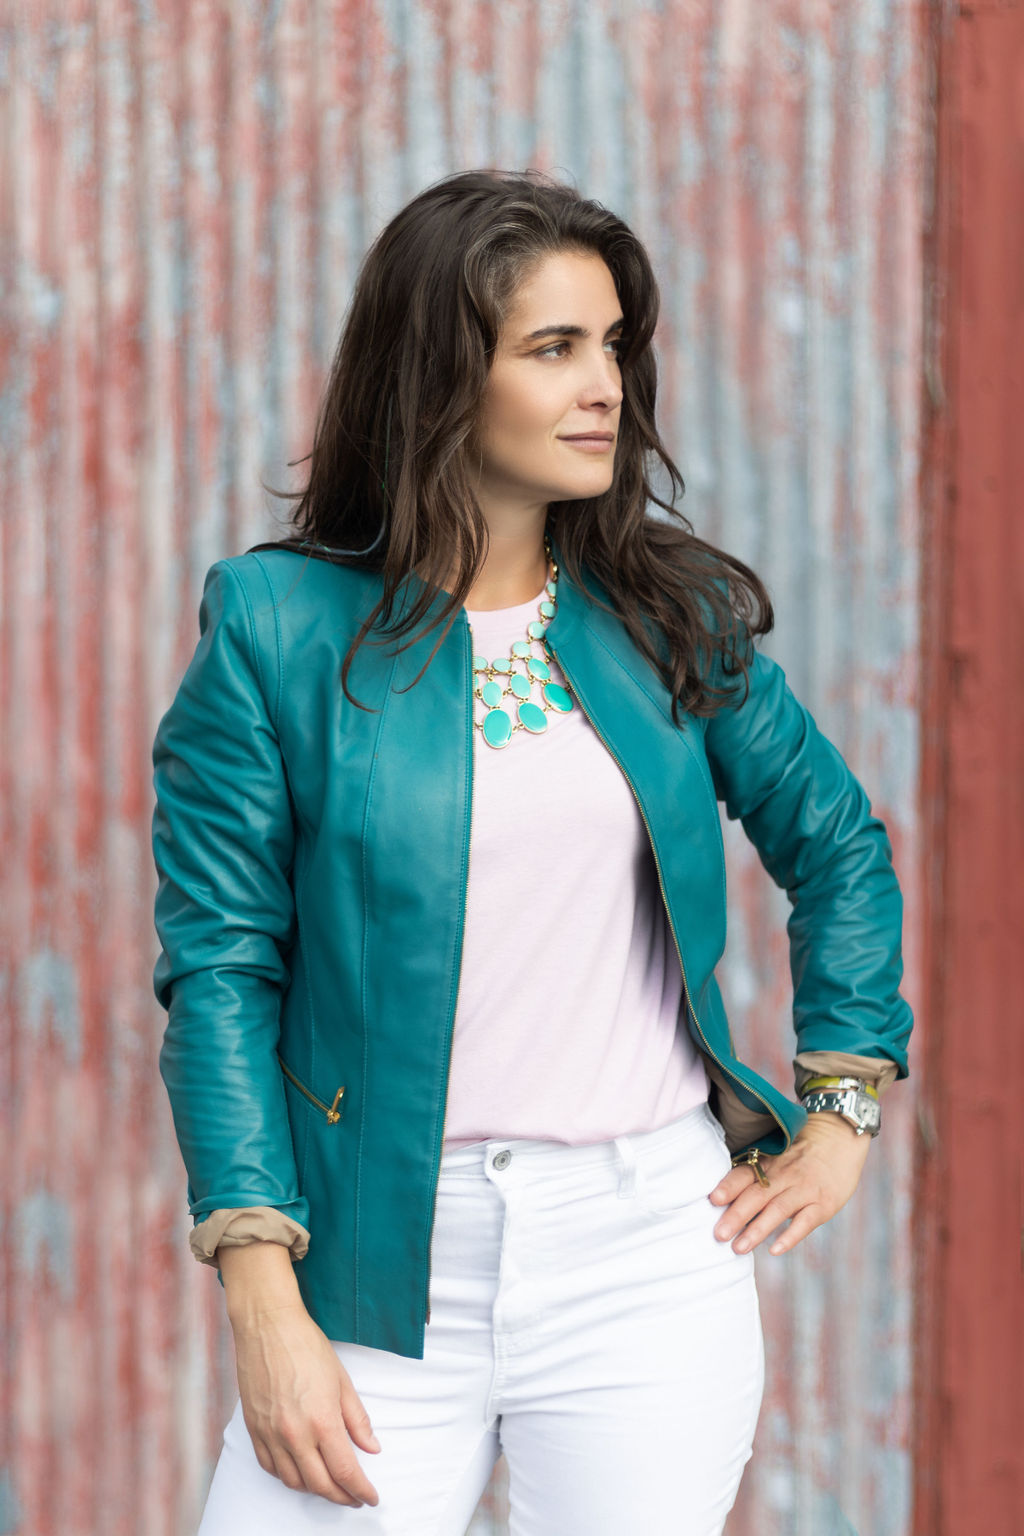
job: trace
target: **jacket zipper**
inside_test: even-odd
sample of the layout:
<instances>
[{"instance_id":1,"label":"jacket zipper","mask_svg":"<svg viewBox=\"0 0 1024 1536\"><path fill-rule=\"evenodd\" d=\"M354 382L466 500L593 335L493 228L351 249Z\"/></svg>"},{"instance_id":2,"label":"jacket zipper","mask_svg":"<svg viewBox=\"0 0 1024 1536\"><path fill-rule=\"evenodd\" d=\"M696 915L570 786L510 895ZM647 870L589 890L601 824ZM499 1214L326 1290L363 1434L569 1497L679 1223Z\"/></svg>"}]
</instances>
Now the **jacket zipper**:
<instances>
[{"instance_id":1,"label":"jacket zipper","mask_svg":"<svg viewBox=\"0 0 1024 1536\"><path fill-rule=\"evenodd\" d=\"M304 1095L324 1113L329 1124L334 1124L341 1120L339 1105L346 1090L344 1086L339 1087L336 1091L332 1105L328 1105L311 1092L295 1075L284 1062L279 1052L277 1052L279 1063L283 1072Z\"/></svg>"},{"instance_id":2,"label":"jacket zipper","mask_svg":"<svg viewBox=\"0 0 1024 1536\"><path fill-rule=\"evenodd\" d=\"M464 844L467 885L470 853L470 836L469 832L472 802L472 773L474 740L473 712L474 708L472 638L471 628L463 612L465 627L465 648L468 664L469 687L468 710L469 733L468 738L467 811ZM436 1214L436 1195L441 1154L448 1109L447 1084L445 1090L445 1108L440 1132L434 1148L434 1170L430 1229L428 1234L426 1284L424 1299L425 1321L429 1326L431 1311L429 1304L432 1236ZM466 908L466 886L464 884L456 943L457 971L461 963L461 950ZM457 984L454 989L446 1032L445 1049L448 1060L454 1027L458 990Z\"/></svg>"},{"instance_id":3,"label":"jacket zipper","mask_svg":"<svg viewBox=\"0 0 1024 1536\"><path fill-rule=\"evenodd\" d=\"M687 1006L698 1033L708 1053L728 1076L732 1076L727 1066L710 1046L693 1007L682 954L666 892L659 855L645 809L633 782L620 759L597 724L580 690L545 634L542 643L554 658L580 702L588 719L619 768L630 787L645 825L651 845L661 894L679 960ZM765 1098L757 1090L743 1085L764 1104L766 1110L783 1132L786 1149L791 1144L791 1138L788 1129ZM735 1160L753 1161L758 1151L756 1146L746 1153L736 1154Z\"/></svg>"}]
</instances>

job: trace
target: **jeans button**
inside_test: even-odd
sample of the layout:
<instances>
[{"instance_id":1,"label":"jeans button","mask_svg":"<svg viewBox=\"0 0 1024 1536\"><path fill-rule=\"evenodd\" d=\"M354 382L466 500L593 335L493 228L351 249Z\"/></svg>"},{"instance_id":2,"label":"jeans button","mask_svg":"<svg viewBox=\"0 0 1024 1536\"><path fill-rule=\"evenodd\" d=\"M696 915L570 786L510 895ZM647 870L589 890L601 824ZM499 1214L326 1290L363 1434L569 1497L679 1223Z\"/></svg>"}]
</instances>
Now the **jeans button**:
<instances>
[{"instance_id":1,"label":"jeans button","mask_svg":"<svg viewBox=\"0 0 1024 1536\"><path fill-rule=\"evenodd\" d=\"M496 1154L492 1160L492 1166L497 1169L503 1169L507 1167L511 1160L512 1153L507 1150L502 1150Z\"/></svg>"}]
</instances>

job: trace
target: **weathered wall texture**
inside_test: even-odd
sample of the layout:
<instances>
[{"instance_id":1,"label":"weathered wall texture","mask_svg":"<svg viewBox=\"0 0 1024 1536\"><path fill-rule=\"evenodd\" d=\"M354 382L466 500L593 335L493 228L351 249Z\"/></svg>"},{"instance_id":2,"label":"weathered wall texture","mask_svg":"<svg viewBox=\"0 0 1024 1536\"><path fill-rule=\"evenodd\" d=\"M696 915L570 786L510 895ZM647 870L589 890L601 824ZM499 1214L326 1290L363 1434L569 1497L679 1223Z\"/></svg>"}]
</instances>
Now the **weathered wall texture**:
<instances>
[{"instance_id":1,"label":"weathered wall texture","mask_svg":"<svg viewBox=\"0 0 1024 1536\"><path fill-rule=\"evenodd\" d=\"M195 1527L236 1385L220 1286L188 1253L185 1182L156 1061L164 1017L152 997L151 739L197 639L197 603L208 564L276 531L259 479L294 486L287 463L307 453L318 392L362 251L399 204L448 171L483 164L560 170L631 221L650 247L664 295L660 347L664 432L688 483L684 509L698 527L759 569L776 599L779 626L767 646L863 780L890 829L907 902L908 997L917 1001L917 724L920 233L928 155L919 4L876 0L850 7L777 0L468 3L53 0L8 6L0 26L0 449L2 456L3 971L4 1419L0 1531L11 1536L187 1536ZM892 1091L857 1201L788 1257L758 1256L770 1378L754 1454L730 1527L731 1536L905 1536L910 1527L910 1082ZM736 827L727 827L732 929L722 979L736 1029L759 1067L792 1086L785 904ZM473 1529L504 1531L502 1463Z\"/></svg>"},{"instance_id":2,"label":"weathered wall texture","mask_svg":"<svg viewBox=\"0 0 1024 1536\"><path fill-rule=\"evenodd\" d=\"M962 1530L1017 1536L1024 1524L1024 1283L1022 1117L1024 1033L1019 1024L1024 980L1024 551L1024 436L1020 428L1024 391L1024 8L1015 0L975 0L945 8L935 32L937 198L929 220L926 268L939 276L928 290L922 499L929 512L922 549L922 848L928 931L922 970L923 1033L917 1053L919 1141L914 1183L919 1281L915 1287L915 1536L957 1536Z\"/></svg>"}]
</instances>

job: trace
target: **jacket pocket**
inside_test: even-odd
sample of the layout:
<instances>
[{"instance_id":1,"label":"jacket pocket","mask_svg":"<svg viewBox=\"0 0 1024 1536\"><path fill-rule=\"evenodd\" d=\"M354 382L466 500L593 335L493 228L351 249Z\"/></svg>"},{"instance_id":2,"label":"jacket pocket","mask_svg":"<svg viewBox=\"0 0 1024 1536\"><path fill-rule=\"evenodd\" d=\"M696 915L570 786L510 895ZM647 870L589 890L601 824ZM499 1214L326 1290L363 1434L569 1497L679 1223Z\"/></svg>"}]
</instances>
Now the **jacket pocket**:
<instances>
[{"instance_id":1,"label":"jacket pocket","mask_svg":"<svg viewBox=\"0 0 1024 1536\"><path fill-rule=\"evenodd\" d=\"M284 1061L279 1051L276 1051L277 1057L283 1073L305 1097L325 1115L328 1124L337 1124L341 1119L341 1103L346 1090L344 1085L337 1088L333 1097L333 1101L329 1104L317 1096L300 1080Z\"/></svg>"}]
</instances>

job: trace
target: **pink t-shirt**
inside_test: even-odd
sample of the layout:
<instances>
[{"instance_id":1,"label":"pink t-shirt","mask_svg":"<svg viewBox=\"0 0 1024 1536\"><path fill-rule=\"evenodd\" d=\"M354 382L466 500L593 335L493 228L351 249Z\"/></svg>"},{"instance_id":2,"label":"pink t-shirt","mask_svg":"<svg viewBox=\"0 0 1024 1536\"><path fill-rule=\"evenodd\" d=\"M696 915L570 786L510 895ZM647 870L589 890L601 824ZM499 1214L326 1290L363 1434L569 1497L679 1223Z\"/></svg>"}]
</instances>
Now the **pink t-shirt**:
<instances>
[{"instance_id":1,"label":"pink t-shirt","mask_svg":"<svg viewBox=\"0 0 1024 1536\"><path fill-rule=\"evenodd\" d=\"M542 735L519 729L505 748L493 749L474 728L474 776L467 905L444 1137L445 1148L493 1138L528 1136L579 1145L661 1127L708 1097L705 1066L679 1016L683 978L660 892L651 846L634 793L577 702L568 714L549 711ZM467 610L474 654L505 656L537 615L542 593L526 603L498 610ZM507 695L501 704L514 716L514 698ZM476 700L475 719L483 719L484 705ZM551 662L553 681L566 681Z\"/></svg>"}]
</instances>

